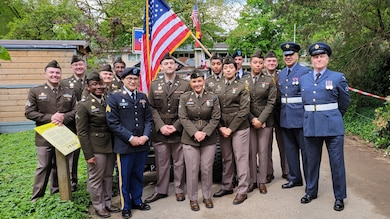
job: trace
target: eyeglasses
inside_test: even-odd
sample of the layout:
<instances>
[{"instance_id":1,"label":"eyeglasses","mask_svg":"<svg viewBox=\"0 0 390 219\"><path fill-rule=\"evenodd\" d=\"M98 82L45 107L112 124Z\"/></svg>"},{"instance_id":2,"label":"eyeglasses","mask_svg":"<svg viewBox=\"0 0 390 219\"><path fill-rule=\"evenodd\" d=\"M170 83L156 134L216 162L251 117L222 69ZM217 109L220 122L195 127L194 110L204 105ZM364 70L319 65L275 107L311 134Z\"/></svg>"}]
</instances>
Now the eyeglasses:
<instances>
[{"instance_id":1,"label":"eyeglasses","mask_svg":"<svg viewBox=\"0 0 390 219\"><path fill-rule=\"evenodd\" d=\"M137 81L138 79L138 77L134 77L130 76L131 77L126 77L123 79L130 81Z\"/></svg>"}]
</instances>

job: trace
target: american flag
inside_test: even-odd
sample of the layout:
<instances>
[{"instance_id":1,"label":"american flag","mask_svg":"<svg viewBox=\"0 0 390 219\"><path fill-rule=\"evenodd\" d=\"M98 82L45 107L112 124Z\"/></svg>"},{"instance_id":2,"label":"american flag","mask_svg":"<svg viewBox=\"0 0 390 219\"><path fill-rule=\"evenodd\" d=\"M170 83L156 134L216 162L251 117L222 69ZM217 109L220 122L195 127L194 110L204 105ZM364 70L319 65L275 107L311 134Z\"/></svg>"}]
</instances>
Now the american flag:
<instances>
[{"instance_id":1,"label":"american flag","mask_svg":"<svg viewBox=\"0 0 390 219\"><path fill-rule=\"evenodd\" d=\"M141 74L141 91L148 92L150 83L155 77L159 70L160 66L160 61L166 52L170 52L171 53L178 47L190 36L191 32L187 27L177 16L163 0L146 0L145 8L144 25L142 40Z\"/></svg>"},{"instance_id":2,"label":"american flag","mask_svg":"<svg viewBox=\"0 0 390 219\"><path fill-rule=\"evenodd\" d=\"M193 26L196 27L196 38L200 40L201 40L202 35L201 32L200 24L199 19L198 6L196 2L194 5L194 6L191 16L190 16L193 22ZM199 46L198 42L195 43L195 48L198 48Z\"/></svg>"}]
</instances>

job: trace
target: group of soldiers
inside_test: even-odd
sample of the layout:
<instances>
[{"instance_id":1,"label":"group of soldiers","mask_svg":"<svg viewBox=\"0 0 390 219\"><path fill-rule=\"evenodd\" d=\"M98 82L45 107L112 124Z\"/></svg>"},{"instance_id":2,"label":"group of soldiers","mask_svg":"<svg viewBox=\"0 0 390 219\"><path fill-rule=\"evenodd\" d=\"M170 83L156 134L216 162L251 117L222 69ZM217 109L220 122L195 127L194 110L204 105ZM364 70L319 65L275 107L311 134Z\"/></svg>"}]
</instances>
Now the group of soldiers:
<instances>
[{"instance_id":1,"label":"group of soldiers","mask_svg":"<svg viewBox=\"0 0 390 219\"><path fill-rule=\"evenodd\" d=\"M65 125L77 133L88 165L88 187L95 212L102 217L110 217L110 213L122 212L122 218L131 218L131 209L150 210L150 203L168 196L171 163L172 159L174 178L173 182L176 200L180 202L186 199L185 190L192 210L199 211L198 196L198 180L200 171L203 202L206 208L214 208L212 197L217 198L233 193L236 185L236 194L233 205L241 204L248 198L247 194L258 188L261 194L267 194L266 184L273 180L272 147L274 131L279 149L283 176L288 182L282 185L283 190L306 184L305 194L300 200L303 205L317 198L320 160L324 141L329 153L335 199L334 210L343 211L346 194L345 170L343 149L344 127L342 118L349 104L349 95L347 81L342 73L331 71L327 67L332 51L328 44L321 42L313 43L309 48L313 70L303 66L298 63L300 46L292 41L281 44L285 68L279 71L277 57L273 51L268 51L264 57L261 50L250 56L251 73L242 70L243 56L239 51L225 58L215 53L210 59L210 77L206 78L204 74L196 69L190 74L190 81L185 80L176 73L177 63L168 52L160 61L160 70L164 75L152 82L147 96L138 90L140 70L134 67L126 69L123 61L117 60L113 65L115 74L109 65L103 66L98 73L85 74L86 65L84 61L75 56L71 64L75 75L61 81L61 69L56 61L50 62L45 69L47 82L41 86L31 89L26 106L26 117L40 125L50 122L60 125ZM36 142L39 161L35 176L32 201L43 196L49 177L51 182L51 193L57 192L54 148L37 134ZM154 146L157 171L157 180L153 194L142 201L143 172L149 146L148 141ZM223 166L221 190L213 194L211 190L214 156L218 139L221 147ZM118 168L121 209L111 205L112 177L116 159ZM77 189L77 163L79 151L71 155L71 176L72 188Z\"/></svg>"}]
</instances>

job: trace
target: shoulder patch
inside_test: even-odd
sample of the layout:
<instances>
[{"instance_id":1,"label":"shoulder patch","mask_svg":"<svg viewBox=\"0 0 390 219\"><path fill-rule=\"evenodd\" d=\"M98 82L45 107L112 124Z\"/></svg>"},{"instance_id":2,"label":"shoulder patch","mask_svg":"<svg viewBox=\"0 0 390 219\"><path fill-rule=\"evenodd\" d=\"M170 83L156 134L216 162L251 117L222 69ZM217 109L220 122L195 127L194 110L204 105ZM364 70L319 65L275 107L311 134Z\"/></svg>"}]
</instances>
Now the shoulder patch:
<instances>
[{"instance_id":1,"label":"shoulder patch","mask_svg":"<svg viewBox=\"0 0 390 219\"><path fill-rule=\"evenodd\" d=\"M106 108L106 112L111 112L111 109L109 105L107 105Z\"/></svg>"}]
</instances>

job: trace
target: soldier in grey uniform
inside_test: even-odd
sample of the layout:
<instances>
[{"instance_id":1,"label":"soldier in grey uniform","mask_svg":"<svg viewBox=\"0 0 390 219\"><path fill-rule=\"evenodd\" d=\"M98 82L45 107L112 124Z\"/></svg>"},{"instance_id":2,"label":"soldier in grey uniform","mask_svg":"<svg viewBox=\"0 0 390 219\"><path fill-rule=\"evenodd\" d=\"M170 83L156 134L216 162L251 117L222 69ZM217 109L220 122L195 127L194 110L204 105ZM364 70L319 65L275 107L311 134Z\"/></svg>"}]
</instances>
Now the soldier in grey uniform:
<instances>
[{"instance_id":1,"label":"soldier in grey uniform","mask_svg":"<svg viewBox=\"0 0 390 219\"><path fill-rule=\"evenodd\" d=\"M240 79L249 85L249 91L251 99L250 104L250 108L249 121L251 125L250 130L250 162L249 166L250 172L250 184L247 192L251 192L258 186L260 194L267 194L267 189L265 184L267 181L268 159L270 135L271 136L274 123L273 116L273 111L276 100L277 90L276 85L272 82L272 77L262 71L264 64L264 60L261 49L250 57L251 74L247 77Z\"/></svg>"},{"instance_id":2,"label":"soldier in grey uniform","mask_svg":"<svg viewBox=\"0 0 390 219\"><path fill-rule=\"evenodd\" d=\"M221 120L218 128L219 132L221 149L223 161L222 188L212 196L219 197L233 193L234 160L236 164L238 183L237 195L233 201L235 205L240 204L247 199L247 194L249 174L249 125L248 116L250 109L250 98L248 89L248 85L236 79L237 65L233 59L228 57L224 60L223 67L223 71L225 79L217 84L213 90L217 94L220 101L221 109Z\"/></svg>"},{"instance_id":3,"label":"soldier in grey uniform","mask_svg":"<svg viewBox=\"0 0 390 219\"><path fill-rule=\"evenodd\" d=\"M112 138L111 137L112 134L107 125L105 109L104 91L105 87L104 83L97 72L88 74L87 80L87 85L86 89L90 92L87 98L80 101L77 106L76 123L77 132L87 165L88 173L88 190L90 194L93 207L94 207L96 214L102 217L110 217L110 212L120 212L119 208L112 206L112 178L114 166L115 156L113 152Z\"/></svg>"},{"instance_id":4,"label":"soldier in grey uniform","mask_svg":"<svg viewBox=\"0 0 390 219\"><path fill-rule=\"evenodd\" d=\"M85 62L80 56L74 55L71 61L71 67L74 73L71 77L61 80L61 85L69 88L74 90L76 96L77 102L81 100L82 96L86 83L86 70L87 66ZM71 187L72 191L76 191L78 182L78 164L80 152L80 149L77 149L69 155L69 163L71 182ZM76 126L74 122L70 128L76 135ZM85 95L89 94L86 91Z\"/></svg>"},{"instance_id":5,"label":"soldier in grey uniform","mask_svg":"<svg viewBox=\"0 0 390 219\"><path fill-rule=\"evenodd\" d=\"M217 53L213 53L211 57L210 58L211 72L211 76L206 79L205 86L206 91L212 89L214 87L216 83L224 79L222 71L223 58Z\"/></svg>"},{"instance_id":6,"label":"soldier in grey uniform","mask_svg":"<svg viewBox=\"0 0 390 219\"><path fill-rule=\"evenodd\" d=\"M121 57L119 57L114 61L113 65L114 71L114 76L112 85L114 89L114 90L119 89L123 86L123 84L120 78L123 71L126 67L126 63L123 61Z\"/></svg>"},{"instance_id":7,"label":"soldier in grey uniform","mask_svg":"<svg viewBox=\"0 0 390 219\"><path fill-rule=\"evenodd\" d=\"M182 127L178 115L178 109L180 96L185 92L190 90L189 82L179 77L176 73L177 64L171 55L167 52L160 62L161 71L164 72L164 77L155 80L151 83L148 97L151 107L154 123L152 135L152 143L154 148L157 167L157 182L155 186L155 192L149 197L144 200L147 203L153 202L161 198L166 198L168 194L171 160L171 155L173 160L174 182L174 187L177 201L185 201L184 191L185 177L184 173L185 169L184 158L181 142L181 137Z\"/></svg>"},{"instance_id":8,"label":"soldier in grey uniform","mask_svg":"<svg viewBox=\"0 0 390 219\"><path fill-rule=\"evenodd\" d=\"M216 143L217 139L216 130L221 115L219 102L217 96L204 90L204 86L205 82L203 73L195 69L190 76L190 82L193 90L181 95L179 106L179 115L180 121L183 126L183 131L181 140L183 144L184 157L186 165L187 189L190 206L193 211L199 211L199 206L197 201L198 197L198 187L199 169L201 173L201 185L203 197L203 202L207 208L213 208L213 203L211 199L213 162L216 149Z\"/></svg>"},{"instance_id":9,"label":"soldier in grey uniform","mask_svg":"<svg viewBox=\"0 0 390 219\"><path fill-rule=\"evenodd\" d=\"M267 74L271 76L273 80L277 87L277 98L275 103L273 116L274 118L274 130L278 148L279 149L280 163L282 171L282 178L288 180L288 176L289 170L286 156L285 152L285 148L282 134L282 130L280 126L280 113L281 105L280 94L280 90L279 75L280 71L276 69L278 65L278 61L276 55L273 51L269 51L265 56L264 63L265 68L264 70ZM268 159L268 166L267 183L270 183L274 178L274 171L273 166L272 155L273 133L271 133L270 138L270 143L268 153L269 158Z\"/></svg>"},{"instance_id":10,"label":"soldier in grey uniform","mask_svg":"<svg viewBox=\"0 0 390 219\"><path fill-rule=\"evenodd\" d=\"M57 125L67 125L65 126L73 125L76 109L76 99L73 90L60 85L61 75L61 69L57 61L54 60L49 62L45 68L45 73L46 83L44 84L30 89L25 108L25 114L26 118L35 121L37 127L51 122ZM35 171L33 191L31 201L35 201L39 198L44 196L47 184L50 176L50 193L52 194L58 192L58 183L55 152L55 148L40 135L36 132L35 137L35 143L37 147L38 164Z\"/></svg>"}]
</instances>

